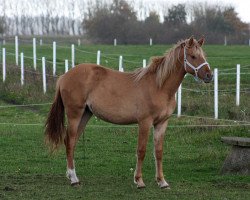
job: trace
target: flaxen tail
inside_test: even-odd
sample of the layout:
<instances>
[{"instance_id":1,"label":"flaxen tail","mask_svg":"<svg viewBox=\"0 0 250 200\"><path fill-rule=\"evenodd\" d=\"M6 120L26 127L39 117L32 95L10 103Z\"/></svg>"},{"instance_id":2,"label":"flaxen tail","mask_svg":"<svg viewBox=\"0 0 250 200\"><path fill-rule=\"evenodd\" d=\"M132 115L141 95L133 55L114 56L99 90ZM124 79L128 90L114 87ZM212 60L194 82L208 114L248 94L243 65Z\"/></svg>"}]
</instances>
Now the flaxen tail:
<instances>
[{"instance_id":1,"label":"flaxen tail","mask_svg":"<svg viewBox=\"0 0 250 200\"><path fill-rule=\"evenodd\" d=\"M46 143L50 146L52 151L56 150L63 141L65 134L65 127L64 122L65 120L64 107L60 92L59 85L58 83L56 91L56 95L53 103L50 110L45 126L45 139Z\"/></svg>"}]
</instances>

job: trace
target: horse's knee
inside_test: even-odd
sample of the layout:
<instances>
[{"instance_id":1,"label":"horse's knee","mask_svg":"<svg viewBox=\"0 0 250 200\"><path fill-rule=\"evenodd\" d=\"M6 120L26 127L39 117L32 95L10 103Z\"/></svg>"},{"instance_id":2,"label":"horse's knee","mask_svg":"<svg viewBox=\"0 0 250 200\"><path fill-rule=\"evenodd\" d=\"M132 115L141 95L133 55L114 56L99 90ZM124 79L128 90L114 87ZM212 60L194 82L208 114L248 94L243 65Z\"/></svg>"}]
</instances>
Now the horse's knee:
<instances>
[{"instance_id":1,"label":"horse's knee","mask_svg":"<svg viewBox=\"0 0 250 200\"><path fill-rule=\"evenodd\" d=\"M144 159L146 151L146 149L144 148L142 149L138 149L137 151L137 155L138 159Z\"/></svg>"}]
</instances>

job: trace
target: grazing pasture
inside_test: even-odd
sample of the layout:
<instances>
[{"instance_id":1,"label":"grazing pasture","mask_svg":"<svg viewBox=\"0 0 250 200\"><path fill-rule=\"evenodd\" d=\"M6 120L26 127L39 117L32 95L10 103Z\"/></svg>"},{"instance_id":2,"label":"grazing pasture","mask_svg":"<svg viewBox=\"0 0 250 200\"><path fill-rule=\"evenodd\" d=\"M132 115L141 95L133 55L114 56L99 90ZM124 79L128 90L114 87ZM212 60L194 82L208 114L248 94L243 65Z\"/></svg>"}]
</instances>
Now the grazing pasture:
<instances>
[{"instance_id":1,"label":"grazing pasture","mask_svg":"<svg viewBox=\"0 0 250 200\"><path fill-rule=\"evenodd\" d=\"M36 73L32 68L33 60L25 57L25 74L24 87L20 83L20 68L15 65L14 44L6 44L7 60L7 74L5 84L0 77L0 199L145 199L246 199L250 194L250 178L246 176L232 175L220 176L219 171L230 148L219 141L222 136L239 136L250 137L250 48L246 46L225 46L205 45L204 50L212 68L218 67L219 73L219 120L213 120L213 84L206 85L196 83L191 76L187 76L183 82L182 101L182 117L178 118L174 115L170 120L165 139L163 164L166 180L171 184L171 190L161 190L154 181L153 137L151 132L145 160L143 167L143 174L146 188L142 190L137 189L133 182L133 176L136 160L137 126L119 126L106 123L93 117L87 127L85 135L81 137L77 145L75 156L77 173L82 182L78 188L71 187L65 176L66 167L64 147L51 156L44 144L44 124L49 108L54 96L54 88L57 78L52 76L52 56L52 44L40 46L37 45L37 58L46 57L47 77L47 93L43 95L41 69L41 61L38 60ZM101 49L101 64L118 70L119 55L123 55L125 72L142 66L142 59L148 59L152 56L162 55L171 46L161 45L149 46L145 45L131 46L86 45L76 48L76 63L89 62L96 63L96 51ZM57 46L57 74L64 73L64 59L70 59L71 48L62 44ZM241 64L241 91L240 106L235 105L236 64ZM32 40L29 45L20 43L19 52L23 51L25 56L32 58ZM23 104L27 106L14 106Z\"/></svg>"}]
</instances>

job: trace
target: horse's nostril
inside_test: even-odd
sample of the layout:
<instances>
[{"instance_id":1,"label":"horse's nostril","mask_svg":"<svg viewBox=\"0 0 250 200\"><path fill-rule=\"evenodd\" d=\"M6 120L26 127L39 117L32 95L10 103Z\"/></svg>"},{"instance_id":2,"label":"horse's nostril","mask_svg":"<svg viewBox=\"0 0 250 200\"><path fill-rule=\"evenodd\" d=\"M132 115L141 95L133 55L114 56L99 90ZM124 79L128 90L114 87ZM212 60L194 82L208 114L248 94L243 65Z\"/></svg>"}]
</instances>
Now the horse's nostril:
<instances>
[{"instance_id":1,"label":"horse's nostril","mask_svg":"<svg viewBox=\"0 0 250 200\"><path fill-rule=\"evenodd\" d=\"M212 79L210 80L213 80L213 76L214 77L212 73L210 78Z\"/></svg>"},{"instance_id":2,"label":"horse's nostril","mask_svg":"<svg viewBox=\"0 0 250 200\"><path fill-rule=\"evenodd\" d=\"M207 73L206 72L204 81L207 83L211 82L213 79L213 74L209 73Z\"/></svg>"},{"instance_id":3,"label":"horse's nostril","mask_svg":"<svg viewBox=\"0 0 250 200\"><path fill-rule=\"evenodd\" d=\"M212 80L213 78L213 74L209 73L206 73L205 78L208 80Z\"/></svg>"}]
</instances>

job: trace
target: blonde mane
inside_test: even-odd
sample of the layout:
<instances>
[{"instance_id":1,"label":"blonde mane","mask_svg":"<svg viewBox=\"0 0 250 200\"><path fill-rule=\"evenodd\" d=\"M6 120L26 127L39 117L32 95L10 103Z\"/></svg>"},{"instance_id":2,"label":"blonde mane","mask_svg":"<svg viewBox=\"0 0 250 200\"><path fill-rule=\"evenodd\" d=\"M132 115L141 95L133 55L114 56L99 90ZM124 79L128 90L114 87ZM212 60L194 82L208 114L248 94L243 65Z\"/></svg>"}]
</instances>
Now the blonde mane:
<instances>
[{"instance_id":1,"label":"blonde mane","mask_svg":"<svg viewBox=\"0 0 250 200\"><path fill-rule=\"evenodd\" d=\"M156 81L159 88L163 85L165 81L168 77L176 68L175 68L177 60L178 60L179 51L178 51L181 46L185 41L183 40L181 40L169 50L162 56L155 57L151 58L150 62L146 68L141 68L137 70L133 73L133 77L134 77L136 82L140 81L143 77L149 74L155 73L156 75Z\"/></svg>"}]
</instances>

